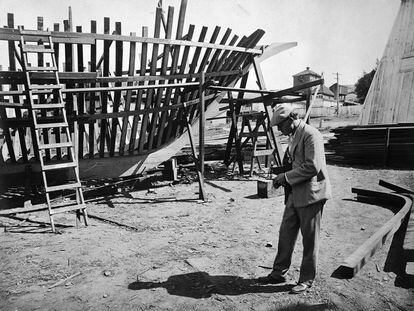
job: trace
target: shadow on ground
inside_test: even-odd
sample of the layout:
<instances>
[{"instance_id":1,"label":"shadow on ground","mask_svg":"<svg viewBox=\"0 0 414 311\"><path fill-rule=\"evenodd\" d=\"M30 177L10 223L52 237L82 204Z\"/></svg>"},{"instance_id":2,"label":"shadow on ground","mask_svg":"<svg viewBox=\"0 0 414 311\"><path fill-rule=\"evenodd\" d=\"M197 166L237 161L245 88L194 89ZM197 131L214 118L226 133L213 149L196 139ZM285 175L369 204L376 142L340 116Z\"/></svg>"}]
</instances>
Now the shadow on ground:
<instances>
[{"instance_id":1,"label":"shadow on ground","mask_svg":"<svg viewBox=\"0 0 414 311\"><path fill-rule=\"evenodd\" d=\"M199 299L202 298L210 298L213 294L228 295L240 295L248 293L266 293L285 292L289 291L294 286L291 284L285 284L277 285L269 284L267 285L259 284L256 279L245 279L237 276L223 275L218 275L212 276L205 272L196 272L170 276L165 282L152 282L136 281L128 285L128 289L135 290L142 290L154 288L165 288L170 295L185 296Z\"/></svg>"}]
</instances>

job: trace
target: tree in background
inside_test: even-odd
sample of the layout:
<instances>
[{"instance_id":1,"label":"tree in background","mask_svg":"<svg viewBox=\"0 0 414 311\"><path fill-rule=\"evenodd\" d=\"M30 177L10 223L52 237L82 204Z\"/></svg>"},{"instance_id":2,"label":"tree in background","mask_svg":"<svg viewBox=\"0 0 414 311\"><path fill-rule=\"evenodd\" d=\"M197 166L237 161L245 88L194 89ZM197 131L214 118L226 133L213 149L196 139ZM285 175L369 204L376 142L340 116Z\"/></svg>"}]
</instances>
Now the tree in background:
<instances>
[{"instance_id":1,"label":"tree in background","mask_svg":"<svg viewBox=\"0 0 414 311\"><path fill-rule=\"evenodd\" d=\"M357 83L355 85L355 92L357 96L357 101L362 104L362 102L363 104L371 84L374 76L379 64L379 60L377 58L375 68L373 69L369 72L368 73L364 71L362 77L358 79Z\"/></svg>"}]
</instances>

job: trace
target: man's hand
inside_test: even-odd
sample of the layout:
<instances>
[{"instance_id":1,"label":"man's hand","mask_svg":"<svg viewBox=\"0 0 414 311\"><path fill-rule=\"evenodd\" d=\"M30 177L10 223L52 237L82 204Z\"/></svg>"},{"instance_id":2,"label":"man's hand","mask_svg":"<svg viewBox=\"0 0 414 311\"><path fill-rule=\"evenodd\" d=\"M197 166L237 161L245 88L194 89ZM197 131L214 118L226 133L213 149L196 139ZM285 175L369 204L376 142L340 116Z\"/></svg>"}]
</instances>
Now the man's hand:
<instances>
[{"instance_id":1,"label":"man's hand","mask_svg":"<svg viewBox=\"0 0 414 311\"><path fill-rule=\"evenodd\" d=\"M287 186L288 184L284 173L280 174L278 174L274 180L273 178L273 184L275 188L278 188L280 186Z\"/></svg>"}]
</instances>

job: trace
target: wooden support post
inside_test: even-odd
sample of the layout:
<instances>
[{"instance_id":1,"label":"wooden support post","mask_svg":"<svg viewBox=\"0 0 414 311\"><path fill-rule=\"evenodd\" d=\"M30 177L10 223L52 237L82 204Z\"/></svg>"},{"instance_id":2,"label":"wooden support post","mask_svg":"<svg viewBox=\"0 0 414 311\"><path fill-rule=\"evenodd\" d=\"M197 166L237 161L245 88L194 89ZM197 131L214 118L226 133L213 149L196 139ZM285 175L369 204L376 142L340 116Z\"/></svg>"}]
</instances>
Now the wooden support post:
<instances>
[{"instance_id":1,"label":"wooden support post","mask_svg":"<svg viewBox=\"0 0 414 311\"><path fill-rule=\"evenodd\" d=\"M199 169L199 163L195 146L194 144L191 125L188 120L188 116L186 113L184 116L183 114L183 119L187 128L188 133L190 142L190 144L194 160L195 166L197 169L197 173L199 181L199 185L200 193L199 191L200 197L199 195L200 199L204 200L205 196L204 185L204 178Z\"/></svg>"},{"instance_id":2,"label":"wooden support post","mask_svg":"<svg viewBox=\"0 0 414 311\"><path fill-rule=\"evenodd\" d=\"M205 74L203 70L200 75L200 79L199 94L200 98L199 113L199 167L200 173L202 177L199 182L199 193L200 199L204 200L206 199L204 191L204 153L205 145L204 147L205 139L205 91L204 87L205 81Z\"/></svg>"},{"instance_id":3,"label":"wooden support post","mask_svg":"<svg viewBox=\"0 0 414 311\"><path fill-rule=\"evenodd\" d=\"M89 124L89 158L93 158L94 157L95 149L95 121L90 121ZM96 43L90 46L90 72L96 72L97 67L96 64ZM95 112L95 107L96 95L94 92L90 92L89 97L89 109L88 113L90 114L94 114ZM94 21L91 21L91 33L96 33L96 21L92 20ZM91 83L90 87L95 87L95 83Z\"/></svg>"}]
</instances>

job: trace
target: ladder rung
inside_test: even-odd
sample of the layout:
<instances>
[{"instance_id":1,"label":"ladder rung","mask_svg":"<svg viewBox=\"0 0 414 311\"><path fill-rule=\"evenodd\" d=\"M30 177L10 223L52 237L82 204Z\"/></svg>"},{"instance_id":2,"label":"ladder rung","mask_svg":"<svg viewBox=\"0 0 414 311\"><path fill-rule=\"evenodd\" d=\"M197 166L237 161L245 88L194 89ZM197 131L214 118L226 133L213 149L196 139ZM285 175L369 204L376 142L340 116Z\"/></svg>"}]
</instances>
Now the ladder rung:
<instances>
[{"instance_id":1,"label":"ladder rung","mask_svg":"<svg viewBox=\"0 0 414 311\"><path fill-rule=\"evenodd\" d=\"M76 167L77 166L76 162L64 162L66 163L48 164L44 164L43 169L44 170L54 170L68 168Z\"/></svg>"},{"instance_id":2,"label":"ladder rung","mask_svg":"<svg viewBox=\"0 0 414 311\"><path fill-rule=\"evenodd\" d=\"M54 53L54 49L50 48L51 47L46 47L43 45L27 45L25 44L22 49L23 52L26 53Z\"/></svg>"},{"instance_id":3,"label":"ladder rung","mask_svg":"<svg viewBox=\"0 0 414 311\"><path fill-rule=\"evenodd\" d=\"M51 34L51 32L50 31L34 30L22 30L24 29L20 30L20 34L22 35L33 36L50 36Z\"/></svg>"},{"instance_id":4,"label":"ladder rung","mask_svg":"<svg viewBox=\"0 0 414 311\"><path fill-rule=\"evenodd\" d=\"M56 71L58 70L56 66L50 67L39 67L29 66L25 68L27 69L25 70L30 71Z\"/></svg>"},{"instance_id":5,"label":"ladder rung","mask_svg":"<svg viewBox=\"0 0 414 311\"><path fill-rule=\"evenodd\" d=\"M272 155L274 153L274 149L267 149L263 150L256 150L253 152L253 156L265 156Z\"/></svg>"},{"instance_id":6,"label":"ladder rung","mask_svg":"<svg viewBox=\"0 0 414 311\"><path fill-rule=\"evenodd\" d=\"M69 147L73 147L73 146L72 142L60 142L62 143L57 143L43 144L39 144L39 149L51 149L56 148Z\"/></svg>"},{"instance_id":7,"label":"ladder rung","mask_svg":"<svg viewBox=\"0 0 414 311\"><path fill-rule=\"evenodd\" d=\"M56 84L46 84L42 85L36 84L32 84L31 86L30 84L30 89L33 90L39 90L56 89L60 89L63 87L59 84L55 85Z\"/></svg>"},{"instance_id":8,"label":"ladder rung","mask_svg":"<svg viewBox=\"0 0 414 311\"><path fill-rule=\"evenodd\" d=\"M34 127L37 129L52 128L61 127L65 127L69 125L65 122L60 122L58 123L46 123L38 124Z\"/></svg>"},{"instance_id":9,"label":"ladder rung","mask_svg":"<svg viewBox=\"0 0 414 311\"><path fill-rule=\"evenodd\" d=\"M52 206L51 208L50 215L59 214L57 213L62 213L75 210L84 209L86 208L85 204L77 204L67 205L55 207Z\"/></svg>"},{"instance_id":10,"label":"ladder rung","mask_svg":"<svg viewBox=\"0 0 414 311\"><path fill-rule=\"evenodd\" d=\"M48 186L44 188L46 188L46 192L51 192L63 190L70 189L78 188L81 187L81 184L76 182L77 183L72 183L59 185L55 186Z\"/></svg>"},{"instance_id":11,"label":"ladder rung","mask_svg":"<svg viewBox=\"0 0 414 311\"><path fill-rule=\"evenodd\" d=\"M49 104L34 104L32 105L32 109L50 109L61 108L65 107L65 104L63 103L51 103Z\"/></svg>"}]
</instances>

